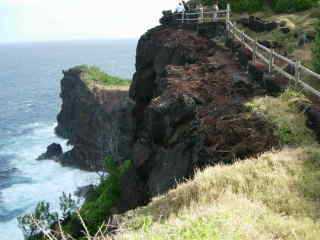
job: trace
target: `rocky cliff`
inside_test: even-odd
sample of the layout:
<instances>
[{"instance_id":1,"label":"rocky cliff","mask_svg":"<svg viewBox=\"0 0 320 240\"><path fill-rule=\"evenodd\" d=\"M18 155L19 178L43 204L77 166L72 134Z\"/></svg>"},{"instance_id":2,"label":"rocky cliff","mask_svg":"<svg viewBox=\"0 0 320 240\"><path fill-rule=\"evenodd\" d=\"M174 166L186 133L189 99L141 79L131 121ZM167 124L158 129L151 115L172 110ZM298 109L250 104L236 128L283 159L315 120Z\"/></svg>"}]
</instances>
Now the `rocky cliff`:
<instances>
[{"instance_id":1,"label":"rocky cliff","mask_svg":"<svg viewBox=\"0 0 320 240\"><path fill-rule=\"evenodd\" d=\"M68 143L74 146L72 150L64 154L60 161L64 164L79 167L88 170L93 170L102 169L105 156L112 154L116 154L122 159L130 156L127 148L130 137L125 134L132 131L130 129L131 124L130 117L130 102L128 98L128 87L124 86L109 86L93 80L88 72L88 69L81 67L76 67L64 72L64 76L61 82L61 92L62 104L61 111L57 117L58 123L56 130L57 135L69 139ZM121 144L121 157L118 149ZM122 125L117 124L121 121Z\"/></svg>"},{"instance_id":2,"label":"rocky cliff","mask_svg":"<svg viewBox=\"0 0 320 240\"><path fill-rule=\"evenodd\" d=\"M139 41L137 52L136 66L137 70L130 88L130 96L135 102L133 117L136 126L132 143L132 157L136 174L142 179L141 183L151 197L166 191L180 181L193 175L195 169L204 167L210 164L225 163L230 163L238 158L242 158L260 153L277 144L272 127L261 117L251 113L243 104L250 98L257 95L267 93L257 83L251 82L227 49L216 44L204 36L200 36L194 31L185 30L166 27L158 27L145 34Z\"/></svg>"},{"instance_id":3,"label":"rocky cliff","mask_svg":"<svg viewBox=\"0 0 320 240\"><path fill-rule=\"evenodd\" d=\"M175 186L177 182L193 176L195 169L219 163L231 163L235 160L258 154L276 146L278 142L273 133L273 126L260 116L250 112L244 103L252 97L266 93L266 90L255 82L250 80L230 51L207 37L204 30L199 35L197 31L165 26L160 26L149 31L140 38L137 49L136 68L129 94L125 91L107 89L98 84L87 84L85 73L77 68L64 72L61 96L63 100L62 110L58 117L58 126L56 131L59 135L68 138L74 149L64 155L63 162L89 169L101 168L103 157L109 154L114 155L119 162L126 159L132 160L133 165L121 180L121 197L114 212L122 212L148 202L150 198L162 193Z\"/></svg>"}]
</instances>

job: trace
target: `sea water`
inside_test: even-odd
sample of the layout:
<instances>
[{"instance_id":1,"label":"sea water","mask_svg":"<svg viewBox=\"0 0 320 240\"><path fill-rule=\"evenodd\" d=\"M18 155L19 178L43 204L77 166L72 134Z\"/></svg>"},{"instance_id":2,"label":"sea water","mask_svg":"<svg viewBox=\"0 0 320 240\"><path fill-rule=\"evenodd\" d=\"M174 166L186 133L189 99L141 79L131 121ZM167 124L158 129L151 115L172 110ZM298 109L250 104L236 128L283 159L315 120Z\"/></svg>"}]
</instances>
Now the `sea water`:
<instances>
[{"instance_id":1,"label":"sea water","mask_svg":"<svg viewBox=\"0 0 320 240\"><path fill-rule=\"evenodd\" d=\"M1 240L22 240L23 236L17 222L17 217L33 210L39 201L49 201L52 210L57 210L59 205L59 198L63 192L73 193L77 188L97 181L98 175L62 166L53 161L35 161L37 157L46 150L47 145L56 142L61 144L66 151L71 147L66 145L66 141L55 136L54 131L56 124L56 116L60 109L61 103L59 96L62 71L76 65L84 64L95 65L110 74L126 78L131 78L134 68L136 40L122 40L114 41L109 40L105 41L89 41L9 44L0 45L0 236Z\"/></svg>"}]
</instances>

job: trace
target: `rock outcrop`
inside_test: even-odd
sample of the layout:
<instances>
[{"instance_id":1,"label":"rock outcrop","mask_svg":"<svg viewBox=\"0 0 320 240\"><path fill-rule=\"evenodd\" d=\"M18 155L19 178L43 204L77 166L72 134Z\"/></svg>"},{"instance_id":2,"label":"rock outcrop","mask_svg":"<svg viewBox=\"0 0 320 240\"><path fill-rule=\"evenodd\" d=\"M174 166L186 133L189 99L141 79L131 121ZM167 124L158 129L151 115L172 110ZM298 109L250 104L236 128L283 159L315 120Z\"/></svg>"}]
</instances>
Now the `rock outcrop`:
<instances>
[{"instance_id":1,"label":"rock outcrop","mask_svg":"<svg viewBox=\"0 0 320 240\"><path fill-rule=\"evenodd\" d=\"M264 89L254 82L250 82L238 63L232 59L231 53L223 47L219 47L207 38L192 31L167 27L158 27L146 33L140 40L137 48L136 71L130 90L130 96L135 102L133 117L135 128L132 144L132 159L134 166L130 173L132 181L124 180L123 189L138 193L143 189L144 198L140 199L141 195L136 194L137 198L133 198L137 205L142 204L146 199L162 193L175 186L176 183L192 176L195 169L219 163L231 163L236 159L258 154L269 149L277 144L277 140L273 135L273 128L262 118L250 112L242 103L254 96L267 93ZM240 79L234 76L245 76Z\"/></svg>"},{"instance_id":2,"label":"rock outcrop","mask_svg":"<svg viewBox=\"0 0 320 240\"><path fill-rule=\"evenodd\" d=\"M93 82L88 75L86 71L79 67L74 68L64 72L64 76L61 82L61 92L62 104L61 111L57 117L58 123L56 130L57 135L69 139L68 143L74 146L72 150L64 154L60 161L64 164L79 167L86 170L102 170L105 156L112 154L117 155L119 159L125 159L129 156L130 149L128 148L131 137L126 134L130 132L131 124L130 102L128 98L128 91L127 87L108 87L97 82Z\"/></svg>"},{"instance_id":3,"label":"rock outcrop","mask_svg":"<svg viewBox=\"0 0 320 240\"><path fill-rule=\"evenodd\" d=\"M40 155L37 159L38 160L54 160L59 161L60 157L62 157L63 153L63 150L60 144L55 143L51 143L47 148L46 152Z\"/></svg>"},{"instance_id":4,"label":"rock outcrop","mask_svg":"<svg viewBox=\"0 0 320 240\"><path fill-rule=\"evenodd\" d=\"M63 163L72 164L88 169L97 169L106 155L114 153L110 143L115 143L119 162L125 159L132 159L132 166L120 181L121 196L113 213L122 212L147 203L151 198L168 190L184 179L192 177L196 169L220 163L231 163L235 160L258 154L276 146L278 142L273 133L273 126L260 116L251 112L244 104L248 99L261 94L266 94L266 90L254 81L250 81L247 75L230 51L210 40L205 31L199 34L195 31L167 26L159 26L149 31L139 39L136 58L136 69L129 93L131 100L127 99L127 92L110 90L96 85L87 84L83 73L76 68L65 72L62 82L62 110L58 117L59 124L56 131L59 135L67 138L74 147L70 152L64 154Z\"/></svg>"}]
</instances>

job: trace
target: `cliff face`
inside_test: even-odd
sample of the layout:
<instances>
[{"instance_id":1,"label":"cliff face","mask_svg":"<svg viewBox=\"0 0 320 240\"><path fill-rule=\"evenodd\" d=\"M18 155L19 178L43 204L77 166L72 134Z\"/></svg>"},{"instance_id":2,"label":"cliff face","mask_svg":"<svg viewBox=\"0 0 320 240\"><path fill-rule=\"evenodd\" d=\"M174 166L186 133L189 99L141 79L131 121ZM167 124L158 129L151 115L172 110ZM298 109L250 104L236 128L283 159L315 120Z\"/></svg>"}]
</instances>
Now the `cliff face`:
<instances>
[{"instance_id":1,"label":"cliff face","mask_svg":"<svg viewBox=\"0 0 320 240\"><path fill-rule=\"evenodd\" d=\"M247 99L260 94L265 94L265 90L249 80L228 50L218 46L207 38L199 36L196 32L166 27L158 27L148 32L140 39L137 50L136 71L130 90L130 96L135 102L133 117L136 126L132 146L132 158L136 173L140 178L142 184L151 197L164 192L174 186L176 182L193 175L195 169L211 164L222 163L230 163L237 158L242 158L260 153L277 144L272 128L265 120L250 112L243 104Z\"/></svg>"},{"instance_id":2,"label":"cliff face","mask_svg":"<svg viewBox=\"0 0 320 240\"><path fill-rule=\"evenodd\" d=\"M125 134L132 131L129 130L131 125L129 108L130 102L127 97L128 93L127 87L108 87L97 82L92 82L86 71L80 68L76 67L64 72L64 76L61 82L61 90L62 106L61 111L57 117L58 123L56 130L57 135L68 139L70 144L74 146L72 150L64 154L61 160L63 164L79 167L88 170L93 170L102 169L105 156L116 153L119 158L125 158L129 156L128 142L131 138ZM120 145L124 146L119 154L118 149ZM117 124L121 122L121 127Z\"/></svg>"},{"instance_id":3,"label":"cliff face","mask_svg":"<svg viewBox=\"0 0 320 240\"><path fill-rule=\"evenodd\" d=\"M89 169L94 169L102 167L102 158L111 153L118 162L128 159L132 160L133 166L121 179L121 197L116 208L116 212L122 212L148 202L150 198L164 192L173 187L178 182L193 175L195 169L219 163L230 163L238 158L243 158L264 152L279 143L273 133L273 127L262 118L252 113L244 104L248 99L267 92L248 78L232 55L230 51L218 45L205 36L205 31L199 35L196 31L161 26L151 30L141 37L137 48L136 69L129 93L132 102L127 97L127 91L111 90L94 84L88 85L85 81L84 73L74 68L64 73L61 96L63 100L62 110L58 117L58 126L56 131L59 135L68 138L74 149L64 155L63 162Z\"/></svg>"}]
</instances>

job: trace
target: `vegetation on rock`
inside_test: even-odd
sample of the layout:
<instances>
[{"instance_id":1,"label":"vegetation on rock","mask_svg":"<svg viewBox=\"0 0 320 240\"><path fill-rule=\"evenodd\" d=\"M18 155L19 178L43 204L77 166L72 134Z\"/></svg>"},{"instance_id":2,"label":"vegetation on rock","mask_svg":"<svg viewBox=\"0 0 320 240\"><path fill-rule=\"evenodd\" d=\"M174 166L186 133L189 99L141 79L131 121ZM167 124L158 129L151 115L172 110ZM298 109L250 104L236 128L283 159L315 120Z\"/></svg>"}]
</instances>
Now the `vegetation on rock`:
<instances>
[{"instance_id":1,"label":"vegetation on rock","mask_svg":"<svg viewBox=\"0 0 320 240\"><path fill-rule=\"evenodd\" d=\"M86 200L80 211L80 214L83 218L87 229L91 234L96 233L103 224L111 214L112 207L114 207L118 200L120 196L120 177L129 169L131 165L131 161L126 161L120 166L116 163L114 161L111 157L107 157L105 166L108 174L107 176L103 178L101 182ZM76 237L80 237L83 232L83 227L77 215L73 214L68 222L64 228L65 232L69 234Z\"/></svg>"},{"instance_id":2,"label":"vegetation on rock","mask_svg":"<svg viewBox=\"0 0 320 240\"><path fill-rule=\"evenodd\" d=\"M104 73L102 70L95 66L81 65L74 68L80 71L85 75L84 79L89 83L93 82L98 83L104 84L108 86L125 86L130 85L131 81L127 79L124 79Z\"/></svg>"}]
</instances>

